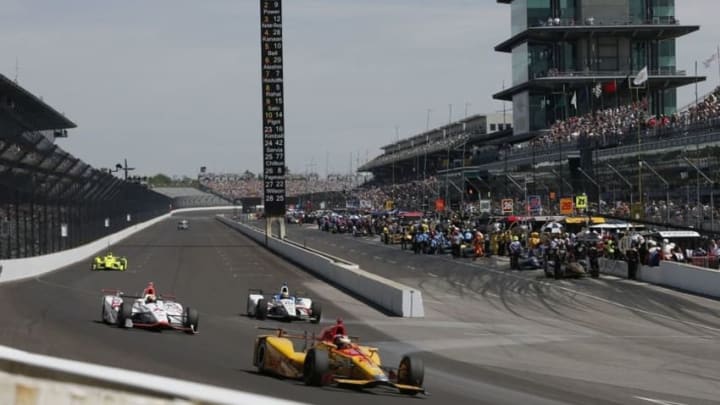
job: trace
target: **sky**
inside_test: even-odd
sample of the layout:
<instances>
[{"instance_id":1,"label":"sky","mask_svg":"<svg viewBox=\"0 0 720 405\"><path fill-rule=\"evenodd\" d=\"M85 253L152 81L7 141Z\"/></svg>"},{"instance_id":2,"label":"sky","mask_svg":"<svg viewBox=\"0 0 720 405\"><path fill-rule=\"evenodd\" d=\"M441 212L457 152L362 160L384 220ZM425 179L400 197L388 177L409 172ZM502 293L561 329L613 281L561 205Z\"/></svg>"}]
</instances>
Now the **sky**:
<instances>
[{"instance_id":1,"label":"sky","mask_svg":"<svg viewBox=\"0 0 720 405\"><path fill-rule=\"evenodd\" d=\"M78 124L67 139L57 140L62 148L96 167L112 167L126 158L137 175L196 176L201 166L214 173L262 172L259 0L0 0L0 71ZM431 128L471 115L501 111L504 105L491 97L511 80L510 54L495 53L493 47L510 36L510 6L486 0L284 0L283 9L286 163L292 173L348 173L381 153L381 146L425 131L428 115ZM710 58L720 42L720 26L714 23L718 0L677 1L676 14L682 24L699 24L701 30L677 40L677 66L692 75L695 62ZM700 96L712 90L720 81L717 62L707 70L699 63L698 73L709 78L698 86ZM678 107L695 100L695 86L686 86L678 91Z\"/></svg>"}]
</instances>

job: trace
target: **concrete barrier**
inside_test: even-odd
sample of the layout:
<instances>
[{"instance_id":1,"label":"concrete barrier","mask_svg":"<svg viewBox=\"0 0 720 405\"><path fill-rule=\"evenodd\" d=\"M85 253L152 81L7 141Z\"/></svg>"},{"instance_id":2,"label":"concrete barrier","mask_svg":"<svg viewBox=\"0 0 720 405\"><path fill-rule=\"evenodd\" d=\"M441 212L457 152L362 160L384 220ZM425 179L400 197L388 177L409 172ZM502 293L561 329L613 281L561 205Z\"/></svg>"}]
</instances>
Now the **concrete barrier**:
<instances>
[{"instance_id":1,"label":"concrete barrier","mask_svg":"<svg viewBox=\"0 0 720 405\"><path fill-rule=\"evenodd\" d=\"M283 240L273 237L267 237L267 248L324 279L349 291L396 316L407 317L424 317L424 310L421 291L412 288L369 272L360 269L358 265L316 250L305 248L300 244L287 240ZM244 224L236 222L218 215L217 219L228 226L239 231L259 243L265 245L266 241L265 232L257 228Z\"/></svg>"},{"instance_id":2,"label":"concrete barrier","mask_svg":"<svg viewBox=\"0 0 720 405\"><path fill-rule=\"evenodd\" d=\"M0 283L14 281L37 276L43 274L59 269L90 257L110 245L118 242L126 238L131 235L157 223L169 217L169 213L141 223L131 226L111 235L78 247L40 256L25 258L6 260L2 261L2 271L0 274Z\"/></svg>"},{"instance_id":3,"label":"concrete barrier","mask_svg":"<svg viewBox=\"0 0 720 405\"><path fill-rule=\"evenodd\" d=\"M12 259L0 261L0 283L14 281L33 277L50 272L89 258L113 244L117 243L126 238L159 222L164 220L177 213L234 209L234 206L220 206L216 207L206 207L179 209L144 222L136 224L108 236L81 246L45 255L26 258Z\"/></svg>"},{"instance_id":4,"label":"concrete barrier","mask_svg":"<svg viewBox=\"0 0 720 405\"><path fill-rule=\"evenodd\" d=\"M640 266L638 271L637 278L640 281L669 287L689 292L713 297L720 298L720 271L672 261L661 261L659 266L655 267L647 266ZM625 261L610 260L600 258L600 271L605 274L609 274L624 278L627 278L627 265Z\"/></svg>"}]
</instances>

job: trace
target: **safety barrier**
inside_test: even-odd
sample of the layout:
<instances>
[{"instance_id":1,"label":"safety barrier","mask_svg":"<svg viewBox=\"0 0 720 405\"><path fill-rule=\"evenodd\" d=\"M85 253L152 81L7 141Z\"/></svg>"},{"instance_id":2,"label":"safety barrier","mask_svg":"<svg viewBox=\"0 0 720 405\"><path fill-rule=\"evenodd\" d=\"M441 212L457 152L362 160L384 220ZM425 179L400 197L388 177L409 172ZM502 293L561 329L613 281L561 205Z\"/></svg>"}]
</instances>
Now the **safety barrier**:
<instances>
[{"instance_id":1,"label":"safety barrier","mask_svg":"<svg viewBox=\"0 0 720 405\"><path fill-rule=\"evenodd\" d=\"M61 251L46 255L0 261L0 283L14 281L38 276L67 266L90 257L111 245L116 243L169 217L174 214L179 213L202 211L212 211L233 209L233 206L220 206L216 207L207 207L179 209L144 222L131 226L113 234L76 248Z\"/></svg>"},{"instance_id":2,"label":"safety barrier","mask_svg":"<svg viewBox=\"0 0 720 405\"><path fill-rule=\"evenodd\" d=\"M650 283L669 287L693 293L708 296L720 298L720 271L697 266L690 264L668 261L661 261L659 266L639 266L637 277L638 280ZM600 258L600 272L626 278L627 276L627 263L623 261L611 260Z\"/></svg>"},{"instance_id":3,"label":"safety barrier","mask_svg":"<svg viewBox=\"0 0 720 405\"><path fill-rule=\"evenodd\" d=\"M160 376L76 361L35 354L0 345L0 369L11 375L0 372L0 404L29 404L36 405L112 403L117 405L132 404L172 405L195 404L250 404L273 405L300 405L301 403L217 387L205 384L183 381Z\"/></svg>"},{"instance_id":4,"label":"safety barrier","mask_svg":"<svg viewBox=\"0 0 720 405\"><path fill-rule=\"evenodd\" d=\"M265 245L267 240L267 248L326 280L347 290L394 315L404 317L424 317L424 310L421 292L412 288L369 272L360 269L358 265L316 250L307 248L298 243L273 237L266 238L265 232L249 225L233 221L222 216L216 216L218 220L232 228L237 230L259 243Z\"/></svg>"}]
</instances>

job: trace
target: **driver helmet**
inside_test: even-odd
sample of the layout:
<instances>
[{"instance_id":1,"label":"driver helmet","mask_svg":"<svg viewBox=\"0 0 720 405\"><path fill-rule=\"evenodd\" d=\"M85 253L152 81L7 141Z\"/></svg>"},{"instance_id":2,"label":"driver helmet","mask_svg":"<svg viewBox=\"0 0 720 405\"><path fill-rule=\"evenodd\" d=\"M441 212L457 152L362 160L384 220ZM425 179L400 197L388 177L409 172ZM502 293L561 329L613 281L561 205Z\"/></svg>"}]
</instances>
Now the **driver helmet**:
<instances>
[{"instance_id":1,"label":"driver helmet","mask_svg":"<svg viewBox=\"0 0 720 405\"><path fill-rule=\"evenodd\" d=\"M283 286L281 288L280 294L281 298L289 298L289 289L287 285L288 284L283 284Z\"/></svg>"},{"instance_id":2,"label":"driver helmet","mask_svg":"<svg viewBox=\"0 0 720 405\"><path fill-rule=\"evenodd\" d=\"M349 346L351 342L350 338L346 335L336 335L334 338L334 342L335 346L339 349L343 349Z\"/></svg>"}]
</instances>

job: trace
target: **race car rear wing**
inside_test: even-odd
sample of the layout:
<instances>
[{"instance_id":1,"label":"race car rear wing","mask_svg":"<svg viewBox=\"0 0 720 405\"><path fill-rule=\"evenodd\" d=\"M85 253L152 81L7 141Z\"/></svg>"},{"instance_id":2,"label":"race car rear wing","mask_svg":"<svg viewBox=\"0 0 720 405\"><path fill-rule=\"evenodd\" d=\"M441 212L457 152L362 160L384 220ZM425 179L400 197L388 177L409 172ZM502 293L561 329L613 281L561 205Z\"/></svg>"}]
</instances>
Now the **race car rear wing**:
<instances>
[{"instance_id":1,"label":"race car rear wing","mask_svg":"<svg viewBox=\"0 0 720 405\"><path fill-rule=\"evenodd\" d=\"M124 293L121 289L101 289L101 292L107 295L114 295L120 297L127 298L131 298L135 299L144 298L144 296L140 295L132 295ZM163 300L175 300L177 296L170 294L158 294L158 299Z\"/></svg>"}]
</instances>

